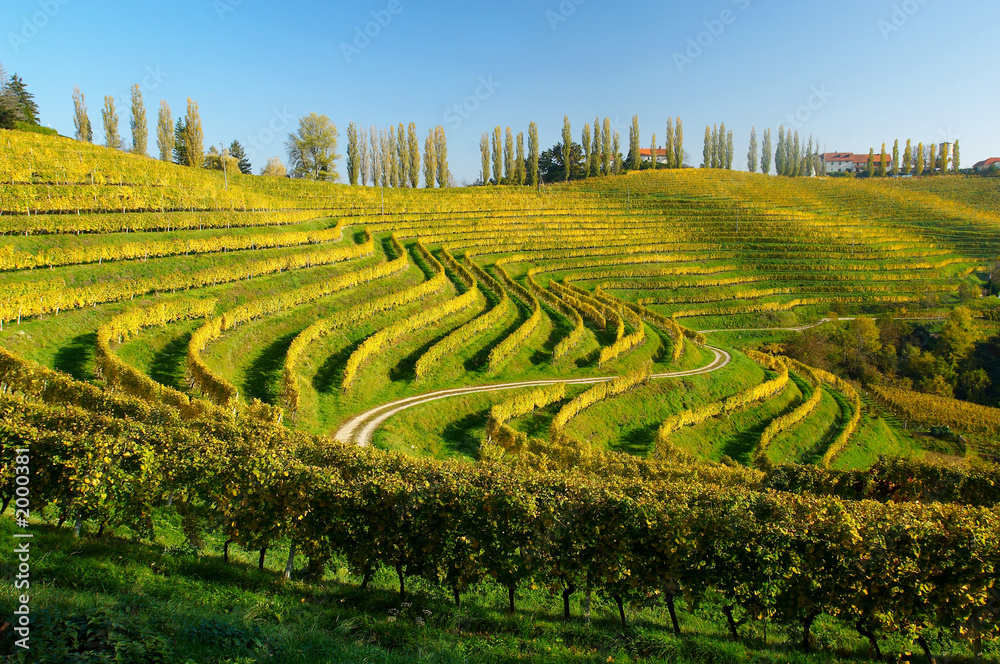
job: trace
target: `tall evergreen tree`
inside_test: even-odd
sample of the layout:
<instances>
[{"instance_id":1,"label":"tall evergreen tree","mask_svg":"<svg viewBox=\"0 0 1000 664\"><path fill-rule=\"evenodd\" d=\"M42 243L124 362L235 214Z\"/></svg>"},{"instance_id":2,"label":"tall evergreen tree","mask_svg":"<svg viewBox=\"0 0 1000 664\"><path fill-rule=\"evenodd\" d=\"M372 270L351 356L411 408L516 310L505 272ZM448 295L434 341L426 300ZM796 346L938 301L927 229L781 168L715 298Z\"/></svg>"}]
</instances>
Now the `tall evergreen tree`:
<instances>
[{"instance_id":1,"label":"tall evergreen tree","mask_svg":"<svg viewBox=\"0 0 1000 664\"><path fill-rule=\"evenodd\" d=\"M16 74L12 74L6 86L6 93L11 99L15 113L21 121L34 126L39 126L39 110L33 94L29 92L22 78ZM1 72L0 77L5 76Z\"/></svg>"},{"instance_id":2,"label":"tall evergreen tree","mask_svg":"<svg viewBox=\"0 0 1000 664\"><path fill-rule=\"evenodd\" d=\"M143 156L147 156L148 136L147 116L141 91L140 86L137 84L132 86L132 94L131 117L130 123L132 136L132 153Z\"/></svg>"},{"instance_id":3,"label":"tall evergreen tree","mask_svg":"<svg viewBox=\"0 0 1000 664\"><path fill-rule=\"evenodd\" d=\"M620 134L617 130L613 133L612 140L612 154L611 171L612 175L617 175L620 173L623 159L623 155L620 154L621 150L621 143Z\"/></svg>"},{"instance_id":4,"label":"tall evergreen tree","mask_svg":"<svg viewBox=\"0 0 1000 664\"><path fill-rule=\"evenodd\" d=\"M162 161L171 161L173 156L174 144L174 135L171 109L165 100L160 101L157 122L157 145L159 152L159 159Z\"/></svg>"},{"instance_id":5,"label":"tall evergreen tree","mask_svg":"<svg viewBox=\"0 0 1000 664\"><path fill-rule=\"evenodd\" d=\"M408 146L407 153L407 157L409 161L408 173L411 188L417 188L419 184L421 162L421 158L419 148L419 139L417 133L415 122L409 122L407 129L407 140Z\"/></svg>"},{"instance_id":6,"label":"tall evergreen tree","mask_svg":"<svg viewBox=\"0 0 1000 664\"><path fill-rule=\"evenodd\" d=\"M675 162L674 135L672 118L668 117L666 125L665 144L665 167L669 169L675 168Z\"/></svg>"},{"instance_id":7,"label":"tall evergreen tree","mask_svg":"<svg viewBox=\"0 0 1000 664\"><path fill-rule=\"evenodd\" d=\"M654 170L658 168L658 153L656 141L656 135L654 132L652 135L650 150L650 164L649 168Z\"/></svg>"},{"instance_id":8,"label":"tall evergreen tree","mask_svg":"<svg viewBox=\"0 0 1000 664\"><path fill-rule=\"evenodd\" d=\"M438 125L435 129L435 150L436 172L438 187L447 189L450 185L450 174L447 156L447 143L445 131L442 126Z\"/></svg>"},{"instance_id":9,"label":"tall evergreen tree","mask_svg":"<svg viewBox=\"0 0 1000 664\"><path fill-rule=\"evenodd\" d=\"M887 160L888 158L886 150L886 146L884 142L881 144L880 161L878 171L879 177L885 177L887 172Z\"/></svg>"},{"instance_id":10,"label":"tall evergreen tree","mask_svg":"<svg viewBox=\"0 0 1000 664\"><path fill-rule=\"evenodd\" d=\"M938 161L937 159L936 152L937 147L935 143L932 142L929 147L929 154L927 166L929 171L929 175L935 175Z\"/></svg>"},{"instance_id":11,"label":"tall evergreen tree","mask_svg":"<svg viewBox=\"0 0 1000 664\"><path fill-rule=\"evenodd\" d=\"M892 170L891 172L894 177L899 175L900 169L899 141L895 138L892 153Z\"/></svg>"},{"instance_id":12,"label":"tall evergreen tree","mask_svg":"<svg viewBox=\"0 0 1000 664\"><path fill-rule=\"evenodd\" d=\"M515 161L514 178L514 183L520 186L524 186L526 175L525 163L524 140L523 132L518 132L516 139Z\"/></svg>"},{"instance_id":13,"label":"tall evergreen tree","mask_svg":"<svg viewBox=\"0 0 1000 664\"><path fill-rule=\"evenodd\" d=\"M238 169L242 174L247 175L252 174L252 165L246 155L244 148L238 140L233 140L228 151L230 156L236 160Z\"/></svg>"},{"instance_id":14,"label":"tall evergreen tree","mask_svg":"<svg viewBox=\"0 0 1000 664\"><path fill-rule=\"evenodd\" d=\"M174 137L172 154L174 163L179 165L188 166L188 161L186 144L187 138L186 128L183 118L178 118L174 128Z\"/></svg>"},{"instance_id":15,"label":"tall evergreen tree","mask_svg":"<svg viewBox=\"0 0 1000 664\"><path fill-rule=\"evenodd\" d=\"M725 168L731 171L734 159L734 143L732 130L728 130L726 138L726 163Z\"/></svg>"},{"instance_id":16,"label":"tall evergreen tree","mask_svg":"<svg viewBox=\"0 0 1000 664\"><path fill-rule=\"evenodd\" d=\"M641 163L640 153L641 147L640 140L638 115L634 115L632 119L629 136L629 168L633 170L639 170ZM587 163L586 168L588 175L590 166L589 159L589 137L587 137L584 147ZM585 131L585 133L589 132L589 126Z\"/></svg>"},{"instance_id":17,"label":"tall evergreen tree","mask_svg":"<svg viewBox=\"0 0 1000 664\"><path fill-rule=\"evenodd\" d=\"M1 61L0 64L0 129L15 129L19 116L17 109L17 102L7 83L7 73Z\"/></svg>"},{"instance_id":18,"label":"tall evergreen tree","mask_svg":"<svg viewBox=\"0 0 1000 664\"><path fill-rule=\"evenodd\" d=\"M92 143L93 139L93 134L87 111L85 100L85 95L82 94L78 86L74 88L73 96L74 106L74 123L76 131L75 135L77 141Z\"/></svg>"},{"instance_id":19,"label":"tall evergreen tree","mask_svg":"<svg viewBox=\"0 0 1000 664\"><path fill-rule=\"evenodd\" d=\"M584 155L584 178L588 178L590 174L592 155L591 132L589 123L585 123L582 131L581 140L581 144Z\"/></svg>"},{"instance_id":20,"label":"tall evergreen tree","mask_svg":"<svg viewBox=\"0 0 1000 664\"><path fill-rule=\"evenodd\" d=\"M678 115L675 120L674 130L675 132L674 140L675 158L674 162L677 168L683 168L684 155L683 144L683 128L681 119Z\"/></svg>"},{"instance_id":21,"label":"tall evergreen tree","mask_svg":"<svg viewBox=\"0 0 1000 664\"><path fill-rule=\"evenodd\" d=\"M901 168L902 175L906 176L910 174L912 167L913 154L911 142L911 139L907 139L902 161Z\"/></svg>"},{"instance_id":22,"label":"tall evergreen tree","mask_svg":"<svg viewBox=\"0 0 1000 664\"><path fill-rule=\"evenodd\" d=\"M505 130L505 135L503 156L504 160L504 179L509 184L513 184L514 172L514 141L512 129L508 126Z\"/></svg>"},{"instance_id":23,"label":"tall evergreen tree","mask_svg":"<svg viewBox=\"0 0 1000 664\"><path fill-rule=\"evenodd\" d=\"M187 111L184 124L185 130L185 145L186 149L187 165L194 167L201 167L204 157L204 136L197 103L190 98L187 98Z\"/></svg>"},{"instance_id":24,"label":"tall evergreen tree","mask_svg":"<svg viewBox=\"0 0 1000 664\"><path fill-rule=\"evenodd\" d=\"M916 162L914 175L919 176L923 176L925 169L925 150L922 142L918 144L916 155Z\"/></svg>"},{"instance_id":25,"label":"tall evergreen tree","mask_svg":"<svg viewBox=\"0 0 1000 664\"><path fill-rule=\"evenodd\" d=\"M749 147L747 155L747 159L748 171L752 173L756 173L758 165L758 145L755 127L752 127L750 137Z\"/></svg>"},{"instance_id":26,"label":"tall evergreen tree","mask_svg":"<svg viewBox=\"0 0 1000 664\"><path fill-rule=\"evenodd\" d=\"M539 169L540 149L536 122L529 123L529 152L527 168L527 183L530 187L539 184Z\"/></svg>"},{"instance_id":27,"label":"tall evergreen tree","mask_svg":"<svg viewBox=\"0 0 1000 664\"><path fill-rule=\"evenodd\" d=\"M765 128L762 139L760 160L761 172L765 175L769 175L771 167L773 150L771 136L771 132L770 128Z\"/></svg>"},{"instance_id":28,"label":"tall evergreen tree","mask_svg":"<svg viewBox=\"0 0 1000 664\"><path fill-rule=\"evenodd\" d=\"M712 168L712 163L713 148L712 141L712 130L710 126L706 126L704 141L702 168Z\"/></svg>"},{"instance_id":29,"label":"tall evergreen tree","mask_svg":"<svg viewBox=\"0 0 1000 664\"><path fill-rule=\"evenodd\" d=\"M404 125L401 121L398 126L396 134L397 144L397 159L399 164L398 168L399 172L398 177L398 186L402 188L406 187L410 180L409 173L410 162L409 153L409 145Z\"/></svg>"},{"instance_id":30,"label":"tall evergreen tree","mask_svg":"<svg viewBox=\"0 0 1000 664\"><path fill-rule=\"evenodd\" d=\"M563 162L565 166L565 180L569 182L571 169L570 166L571 160L572 138L570 121L568 120L568 116L564 116L564 121L562 133L562 140Z\"/></svg>"},{"instance_id":31,"label":"tall evergreen tree","mask_svg":"<svg viewBox=\"0 0 1000 664\"><path fill-rule=\"evenodd\" d=\"M482 132L480 143L481 157L481 175L483 186L490 184L490 143L488 133Z\"/></svg>"},{"instance_id":32,"label":"tall evergreen tree","mask_svg":"<svg viewBox=\"0 0 1000 664\"><path fill-rule=\"evenodd\" d=\"M603 122L602 135L602 174L607 175L611 174L610 166L612 155L612 142L610 118L606 116Z\"/></svg>"},{"instance_id":33,"label":"tall evergreen tree","mask_svg":"<svg viewBox=\"0 0 1000 664\"><path fill-rule=\"evenodd\" d=\"M113 97L109 95L104 97L104 105L102 109L102 115L105 134L105 146L116 150L122 148L122 142L118 131L119 121Z\"/></svg>"},{"instance_id":34,"label":"tall evergreen tree","mask_svg":"<svg viewBox=\"0 0 1000 664\"><path fill-rule=\"evenodd\" d=\"M347 168L349 184L357 186L361 170L361 165L359 139L359 134L356 122L350 122L347 129Z\"/></svg>"},{"instance_id":35,"label":"tall evergreen tree","mask_svg":"<svg viewBox=\"0 0 1000 664\"><path fill-rule=\"evenodd\" d=\"M502 184L502 171L503 167L502 150L502 127L496 126L493 133L493 148L492 153L493 161L492 165L494 176L494 183L498 185Z\"/></svg>"},{"instance_id":36,"label":"tall evergreen tree","mask_svg":"<svg viewBox=\"0 0 1000 664\"><path fill-rule=\"evenodd\" d=\"M875 176L874 155L874 149L870 147L870 152L868 158L866 168L866 173L869 178Z\"/></svg>"},{"instance_id":37,"label":"tall evergreen tree","mask_svg":"<svg viewBox=\"0 0 1000 664\"><path fill-rule=\"evenodd\" d=\"M424 149L424 179L426 188L434 188L437 175L436 142L434 129L432 129L425 140Z\"/></svg>"},{"instance_id":38,"label":"tall evergreen tree","mask_svg":"<svg viewBox=\"0 0 1000 664\"><path fill-rule=\"evenodd\" d=\"M954 143L953 150L953 159L952 157L953 172L956 174L960 173L960 163L959 142L957 138Z\"/></svg>"}]
</instances>

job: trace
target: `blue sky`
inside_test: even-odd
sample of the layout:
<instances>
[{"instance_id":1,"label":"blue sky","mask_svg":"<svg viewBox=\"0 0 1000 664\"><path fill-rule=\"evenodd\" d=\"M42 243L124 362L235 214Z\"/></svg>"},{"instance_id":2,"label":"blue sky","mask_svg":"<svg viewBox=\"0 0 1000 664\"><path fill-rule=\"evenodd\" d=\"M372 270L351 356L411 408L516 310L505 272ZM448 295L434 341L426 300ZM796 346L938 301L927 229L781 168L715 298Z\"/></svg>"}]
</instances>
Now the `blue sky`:
<instances>
[{"instance_id":1,"label":"blue sky","mask_svg":"<svg viewBox=\"0 0 1000 664\"><path fill-rule=\"evenodd\" d=\"M897 138L926 142L960 138L963 166L1000 153L1000 91L999 4L994 0L842 0L838 2L738 0L610 2L606 0L516 0L499 3L405 0L263 2L259 0L174 0L170 3L68 0L5 0L0 62L23 77L39 104L43 123L72 136L72 89L78 84L86 96L97 143L103 140L99 114L104 94L113 94L126 105L130 85L142 83L151 125L160 99L168 100L175 117L183 114L187 96L199 102L207 145L238 139L251 150L256 171L272 156L284 157L283 140L301 114L326 113L339 127L343 154L350 120L366 126L415 122L421 135L440 123L448 131L450 168L458 181L474 182L479 171L479 135L498 124L525 132L530 121L538 123L543 149L559 141L563 115L569 115L577 141L584 122L609 116L626 144L630 117L639 114L642 146L647 148L653 131L662 137L667 116L681 116L692 165L699 164L705 124L724 122L734 131L738 167L744 168L749 129L795 124L804 138L812 133L826 149L862 152ZM119 109L122 135L128 136L127 107ZM463 118L453 110L456 103L474 109Z\"/></svg>"}]
</instances>

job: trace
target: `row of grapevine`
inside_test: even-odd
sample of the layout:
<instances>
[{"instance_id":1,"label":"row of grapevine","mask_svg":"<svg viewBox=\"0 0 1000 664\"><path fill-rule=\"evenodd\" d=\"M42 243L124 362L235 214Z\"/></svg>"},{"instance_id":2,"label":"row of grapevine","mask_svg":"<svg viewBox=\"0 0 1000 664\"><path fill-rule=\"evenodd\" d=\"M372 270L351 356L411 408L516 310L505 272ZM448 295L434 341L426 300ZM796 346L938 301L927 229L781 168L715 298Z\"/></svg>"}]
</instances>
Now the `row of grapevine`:
<instances>
[{"instance_id":1,"label":"row of grapevine","mask_svg":"<svg viewBox=\"0 0 1000 664\"><path fill-rule=\"evenodd\" d=\"M905 304L923 301L923 297L919 295L898 294L882 296L862 297L851 296L835 297L795 298L785 302L762 302L721 307L681 309L673 312L671 317L688 317L721 316L754 313L788 311L801 306L857 303L861 304Z\"/></svg>"},{"instance_id":2,"label":"row of grapevine","mask_svg":"<svg viewBox=\"0 0 1000 664\"><path fill-rule=\"evenodd\" d=\"M491 349L488 360L489 373L497 371L502 364L513 355L536 329L542 318L542 310L538 299L522 285L513 280L505 270L504 265L511 262L518 262L521 258L516 256L505 259L500 259L494 263L494 268L500 276L505 287L513 292L520 300L531 308L531 314L518 328Z\"/></svg>"},{"instance_id":3,"label":"row of grapevine","mask_svg":"<svg viewBox=\"0 0 1000 664\"><path fill-rule=\"evenodd\" d=\"M568 402L555 416L550 427L550 440L557 441L564 437L564 431L567 424L582 411L606 399L621 395L633 389L639 385L648 383L652 373L651 366L648 364L640 368L619 376L597 384Z\"/></svg>"},{"instance_id":4,"label":"row of grapevine","mask_svg":"<svg viewBox=\"0 0 1000 664\"><path fill-rule=\"evenodd\" d=\"M197 211L180 210L159 212L95 213L58 214L0 215L0 235L73 234L179 231L242 228L272 226L290 226L328 217L329 213L306 210Z\"/></svg>"},{"instance_id":5,"label":"row of grapevine","mask_svg":"<svg viewBox=\"0 0 1000 664\"><path fill-rule=\"evenodd\" d=\"M646 329L643 321L635 312L627 308L623 308L619 321L626 320L633 331L631 334L623 335L619 334L618 339L610 346L601 349L597 366L603 366L642 345L646 338ZM624 325L619 325L620 333Z\"/></svg>"},{"instance_id":6,"label":"row of grapevine","mask_svg":"<svg viewBox=\"0 0 1000 664\"><path fill-rule=\"evenodd\" d=\"M879 385L871 385L870 389L879 402L908 420L924 426L948 426L958 430L990 436L1000 436L1000 409L959 400Z\"/></svg>"},{"instance_id":7,"label":"row of grapevine","mask_svg":"<svg viewBox=\"0 0 1000 664\"><path fill-rule=\"evenodd\" d=\"M792 427L801 421L813 411L823 396L822 381L815 371L805 365L794 363L794 368L805 376L812 389L810 396L801 404L791 412L773 419L771 421L762 433L754 452L754 458L765 458L771 442L782 432ZM786 358L781 359L788 365L794 362Z\"/></svg>"},{"instance_id":8,"label":"row of grapevine","mask_svg":"<svg viewBox=\"0 0 1000 664\"><path fill-rule=\"evenodd\" d=\"M542 288L533 277L541 268L531 268L526 275L526 283L533 294L563 315L573 324L573 328L568 335L559 341L553 349L552 360L555 361L567 355L583 338L586 332L585 324L580 312L576 307L553 291Z\"/></svg>"},{"instance_id":9,"label":"row of grapevine","mask_svg":"<svg viewBox=\"0 0 1000 664\"><path fill-rule=\"evenodd\" d=\"M529 414L538 408L542 408L565 399L566 395L566 383L559 383L553 385L542 387L520 395L492 407L489 414L484 445L497 447L507 453L518 453L528 445L528 436L507 425L510 420Z\"/></svg>"},{"instance_id":10,"label":"row of grapevine","mask_svg":"<svg viewBox=\"0 0 1000 664\"><path fill-rule=\"evenodd\" d=\"M830 445L818 464L823 467L828 467L847 446L860 421L862 413L862 402L859 394L852 384L822 369L812 368L813 372L822 380L850 398L852 402L852 414L838 436Z\"/></svg>"}]
</instances>

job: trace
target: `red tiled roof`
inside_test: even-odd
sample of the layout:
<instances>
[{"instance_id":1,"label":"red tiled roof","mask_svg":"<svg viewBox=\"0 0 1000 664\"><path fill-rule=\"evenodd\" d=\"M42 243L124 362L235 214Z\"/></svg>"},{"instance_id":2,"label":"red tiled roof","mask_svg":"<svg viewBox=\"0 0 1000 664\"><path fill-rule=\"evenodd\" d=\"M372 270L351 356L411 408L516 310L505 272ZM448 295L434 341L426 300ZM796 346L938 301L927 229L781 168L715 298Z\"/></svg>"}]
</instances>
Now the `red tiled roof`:
<instances>
[{"instance_id":1,"label":"red tiled roof","mask_svg":"<svg viewBox=\"0 0 1000 664\"><path fill-rule=\"evenodd\" d=\"M976 169L988 168L994 165L1000 165L1000 158L994 157L979 162L974 165L973 168Z\"/></svg>"}]
</instances>

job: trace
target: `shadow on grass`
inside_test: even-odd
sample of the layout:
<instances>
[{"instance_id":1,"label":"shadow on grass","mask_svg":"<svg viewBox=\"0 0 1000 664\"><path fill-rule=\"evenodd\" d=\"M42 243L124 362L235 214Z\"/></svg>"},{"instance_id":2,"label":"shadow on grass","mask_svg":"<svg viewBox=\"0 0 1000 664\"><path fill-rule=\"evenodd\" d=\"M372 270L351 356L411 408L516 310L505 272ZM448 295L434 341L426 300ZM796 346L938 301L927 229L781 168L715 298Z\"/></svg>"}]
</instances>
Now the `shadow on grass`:
<instances>
[{"instance_id":1,"label":"shadow on grass","mask_svg":"<svg viewBox=\"0 0 1000 664\"><path fill-rule=\"evenodd\" d=\"M255 398L266 403L277 403L279 399L278 387L285 356L298 332L291 332L276 339L263 348L248 368L242 385L243 393L249 398Z\"/></svg>"},{"instance_id":2,"label":"shadow on grass","mask_svg":"<svg viewBox=\"0 0 1000 664\"><path fill-rule=\"evenodd\" d=\"M321 394L328 394L340 388L347 362L352 353L361 345L362 341L353 342L328 357L318 369L312 380L313 387Z\"/></svg>"},{"instance_id":3,"label":"shadow on grass","mask_svg":"<svg viewBox=\"0 0 1000 664\"><path fill-rule=\"evenodd\" d=\"M610 446L614 451L626 453L638 457L645 457L649 455L653 448L655 438L660 424L654 423L633 429L620 436L618 442Z\"/></svg>"},{"instance_id":4,"label":"shadow on grass","mask_svg":"<svg viewBox=\"0 0 1000 664\"><path fill-rule=\"evenodd\" d=\"M449 423L442 431L442 438L450 452L464 455L472 459L477 457L481 440L469 432L478 429L485 429L487 420L487 412L482 411L470 413Z\"/></svg>"},{"instance_id":5,"label":"shadow on grass","mask_svg":"<svg viewBox=\"0 0 1000 664\"><path fill-rule=\"evenodd\" d=\"M173 339L160 350L155 352L150 364L149 375L151 379L161 384L183 392L186 388L185 381L185 363L188 346L192 332L188 332Z\"/></svg>"},{"instance_id":6,"label":"shadow on grass","mask_svg":"<svg viewBox=\"0 0 1000 664\"><path fill-rule=\"evenodd\" d=\"M97 336L95 332L77 335L56 352L53 363L55 369L65 373L80 381L89 381L94 377L88 369L92 363Z\"/></svg>"},{"instance_id":7,"label":"shadow on grass","mask_svg":"<svg viewBox=\"0 0 1000 664\"><path fill-rule=\"evenodd\" d=\"M548 337L542 345L530 358L530 362L536 366L552 362L552 355L556 346L571 333L574 327L568 318L564 315L543 304L542 309L548 316L552 324L552 328Z\"/></svg>"},{"instance_id":8,"label":"shadow on grass","mask_svg":"<svg viewBox=\"0 0 1000 664\"><path fill-rule=\"evenodd\" d=\"M389 376L391 381L407 381L411 382L416 380L415 366L419 359L432 347L450 335L453 331L457 330L460 326L455 326L429 340L418 348L403 358L389 370Z\"/></svg>"}]
</instances>

